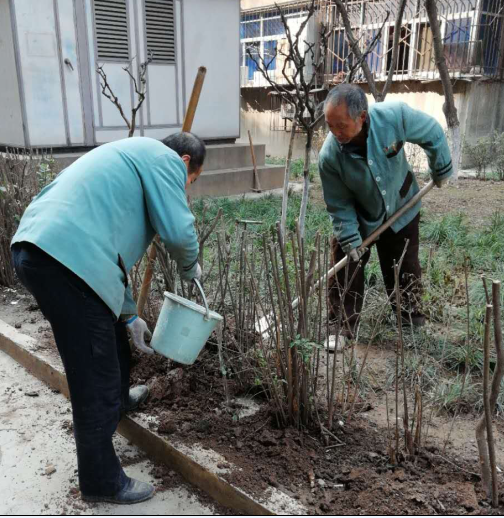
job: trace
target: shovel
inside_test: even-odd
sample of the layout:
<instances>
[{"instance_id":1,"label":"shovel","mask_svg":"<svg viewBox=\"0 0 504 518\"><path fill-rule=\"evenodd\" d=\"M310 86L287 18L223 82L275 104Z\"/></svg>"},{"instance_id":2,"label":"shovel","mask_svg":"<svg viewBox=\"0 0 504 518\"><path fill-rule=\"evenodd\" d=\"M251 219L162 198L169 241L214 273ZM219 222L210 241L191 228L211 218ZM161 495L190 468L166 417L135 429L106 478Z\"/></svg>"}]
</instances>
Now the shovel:
<instances>
[{"instance_id":1,"label":"shovel","mask_svg":"<svg viewBox=\"0 0 504 518\"><path fill-rule=\"evenodd\" d=\"M386 230L406 212L411 208L429 192L435 186L432 179L414 196L402 207L395 213L383 224L365 239L359 248L359 252L368 247ZM333 277L342 269L346 266L348 260L348 256L346 256L336 264L323 276L313 285L309 292L309 296L323 283ZM259 320L256 324L256 332L263 334L267 332L269 328L269 319L271 315L267 315ZM299 305L300 299L299 297L292 302L292 308L295 309Z\"/></svg>"}]
</instances>

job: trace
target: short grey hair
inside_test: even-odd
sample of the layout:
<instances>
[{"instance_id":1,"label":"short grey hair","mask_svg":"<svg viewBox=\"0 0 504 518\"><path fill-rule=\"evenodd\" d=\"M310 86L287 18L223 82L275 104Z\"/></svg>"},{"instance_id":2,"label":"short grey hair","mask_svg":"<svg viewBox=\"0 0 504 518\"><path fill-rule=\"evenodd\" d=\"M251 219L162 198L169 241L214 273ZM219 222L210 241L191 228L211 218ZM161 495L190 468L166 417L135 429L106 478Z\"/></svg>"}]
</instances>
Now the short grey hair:
<instances>
[{"instance_id":1,"label":"short grey hair","mask_svg":"<svg viewBox=\"0 0 504 518\"><path fill-rule=\"evenodd\" d=\"M324 104L324 111L329 105L333 106L337 106L343 103L347 105L348 111L351 118L355 120L361 115L363 111L368 111L368 102L364 91L358 86L350 84L340 84L330 90Z\"/></svg>"}]
</instances>

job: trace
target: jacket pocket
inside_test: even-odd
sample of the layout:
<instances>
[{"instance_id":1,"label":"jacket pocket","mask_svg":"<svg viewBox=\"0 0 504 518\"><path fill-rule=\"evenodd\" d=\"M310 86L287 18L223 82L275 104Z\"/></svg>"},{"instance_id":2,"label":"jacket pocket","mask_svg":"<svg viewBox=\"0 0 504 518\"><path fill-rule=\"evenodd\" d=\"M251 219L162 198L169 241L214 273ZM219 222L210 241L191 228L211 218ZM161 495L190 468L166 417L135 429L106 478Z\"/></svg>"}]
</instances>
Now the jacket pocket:
<instances>
[{"instance_id":1,"label":"jacket pocket","mask_svg":"<svg viewBox=\"0 0 504 518\"><path fill-rule=\"evenodd\" d=\"M385 148L386 159L387 158L392 158L396 156L402 149L404 145L404 141L397 141L399 142L395 142L389 147Z\"/></svg>"},{"instance_id":2,"label":"jacket pocket","mask_svg":"<svg viewBox=\"0 0 504 518\"><path fill-rule=\"evenodd\" d=\"M411 171L408 171L408 172L401 188L399 192L401 198L405 198L405 197L409 191L413 182L413 175Z\"/></svg>"}]
</instances>

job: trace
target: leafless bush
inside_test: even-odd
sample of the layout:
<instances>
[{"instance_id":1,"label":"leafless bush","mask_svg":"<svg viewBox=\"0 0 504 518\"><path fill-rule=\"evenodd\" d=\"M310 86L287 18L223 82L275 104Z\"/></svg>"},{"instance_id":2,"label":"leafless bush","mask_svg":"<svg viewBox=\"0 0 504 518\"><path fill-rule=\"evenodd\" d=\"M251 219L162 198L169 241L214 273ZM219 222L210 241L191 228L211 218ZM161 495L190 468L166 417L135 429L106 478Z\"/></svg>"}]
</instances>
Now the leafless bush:
<instances>
[{"instance_id":1,"label":"leafless bush","mask_svg":"<svg viewBox=\"0 0 504 518\"><path fill-rule=\"evenodd\" d=\"M16 231L23 213L32 200L56 175L55 162L50 151L45 151L28 149L10 149L5 153L0 154L0 284L9 287L13 286L15 279L10 250L10 242Z\"/></svg>"}]
</instances>

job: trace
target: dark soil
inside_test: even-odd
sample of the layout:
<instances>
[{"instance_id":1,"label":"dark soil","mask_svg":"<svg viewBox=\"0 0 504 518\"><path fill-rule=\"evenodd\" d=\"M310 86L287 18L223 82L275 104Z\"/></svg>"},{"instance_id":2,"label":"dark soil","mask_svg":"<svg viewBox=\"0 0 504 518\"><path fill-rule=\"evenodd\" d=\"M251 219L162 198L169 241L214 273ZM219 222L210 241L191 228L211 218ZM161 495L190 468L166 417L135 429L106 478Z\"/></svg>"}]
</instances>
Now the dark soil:
<instances>
[{"instance_id":1,"label":"dark soil","mask_svg":"<svg viewBox=\"0 0 504 518\"><path fill-rule=\"evenodd\" d=\"M197 443L221 453L231 465L237 468L223 478L258 498L272 485L306 505L311 514L339 515L346 514L490 514L502 514L504 507L492 511L481 490L477 463L456 457L453 451L442 455L435 446L413 458L405 458L396 466L389 465L387 430L379 428L363 417L355 418L351 424L338 426L328 444L323 441L318 430L278 429L273 412L266 401L262 401L261 410L252 416L237 420L237 404L228 405L216 355L206 350L198 362L190 367L177 366L165 359L136 356L131 378L133 383L145 383L151 386L151 394L142 411L160 417L159 432L189 443ZM244 388L227 379L231 401L244 393Z\"/></svg>"}]
</instances>

